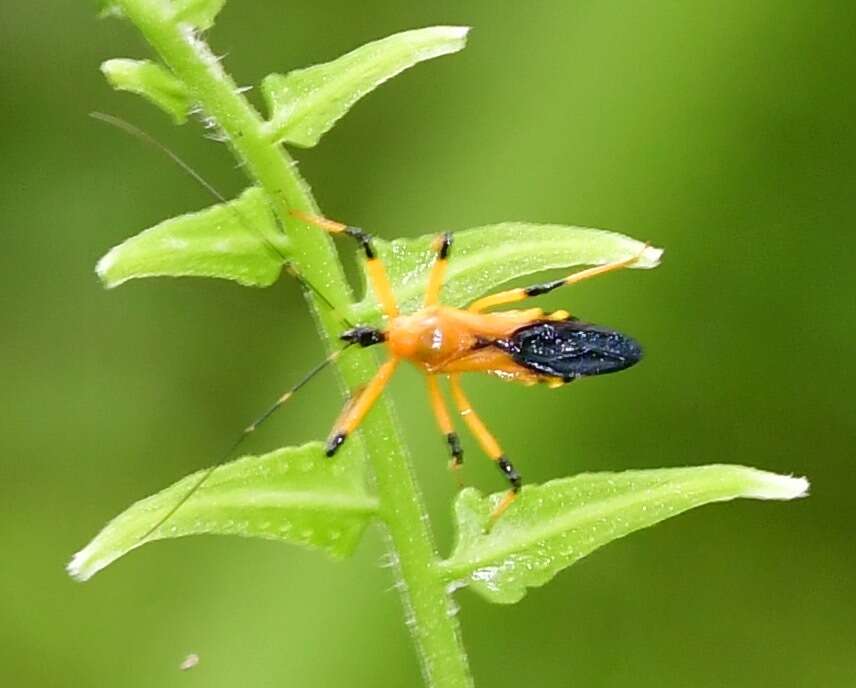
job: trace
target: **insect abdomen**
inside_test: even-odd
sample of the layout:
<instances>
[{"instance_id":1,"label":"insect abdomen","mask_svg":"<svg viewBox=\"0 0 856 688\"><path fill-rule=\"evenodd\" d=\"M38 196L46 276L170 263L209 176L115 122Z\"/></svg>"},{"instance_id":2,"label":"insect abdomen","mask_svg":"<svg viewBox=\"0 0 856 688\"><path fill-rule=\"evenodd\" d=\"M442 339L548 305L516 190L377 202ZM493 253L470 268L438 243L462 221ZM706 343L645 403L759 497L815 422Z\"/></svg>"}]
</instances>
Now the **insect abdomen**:
<instances>
[{"instance_id":1,"label":"insect abdomen","mask_svg":"<svg viewBox=\"0 0 856 688\"><path fill-rule=\"evenodd\" d=\"M641 360L642 352L640 345L633 339L613 330L570 319L559 321L539 321L516 330L509 338L497 341L496 345L505 351L519 364L542 375L559 378L567 382L579 377L605 374L626 369Z\"/></svg>"}]
</instances>

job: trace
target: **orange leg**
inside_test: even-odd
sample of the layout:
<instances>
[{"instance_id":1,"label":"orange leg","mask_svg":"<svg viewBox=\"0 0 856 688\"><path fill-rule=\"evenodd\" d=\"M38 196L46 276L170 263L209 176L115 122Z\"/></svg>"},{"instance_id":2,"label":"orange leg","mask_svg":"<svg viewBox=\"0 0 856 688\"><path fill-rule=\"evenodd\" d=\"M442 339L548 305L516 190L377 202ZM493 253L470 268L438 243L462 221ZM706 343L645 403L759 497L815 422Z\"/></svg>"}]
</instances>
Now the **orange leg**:
<instances>
[{"instance_id":1,"label":"orange leg","mask_svg":"<svg viewBox=\"0 0 856 688\"><path fill-rule=\"evenodd\" d=\"M358 241L364 252L366 260L366 269L373 289L387 316L391 318L398 315L397 303L387 275L381 260L377 256L372 241L371 235L358 228L297 210L292 210L291 214L302 221L317 227L331 234L343 234L351 237Z\"/></svg>"},{"instance_id":2,"label":"orange leg","mask_svg":"<svg viewBox=\"0 0 856 688\"><path fill-rule=\"evenodd\" d=\"M472 303L467 309L471 312L480 312L493 307L519 301L546 293L560 287L574 284L596 276L627 267L637 261L647 247L647 244L638 254L626 259L586 269L572 274L565 278L524 288L516 288L501 292L481 298Z\"/></svg>"},{"instance_id":3,"label":"orange leg","mask_svg":"<svg viewBox=\"0 0 856 688\"><path fill-rule=\"evenodd\" d=\"M452 234L447 232L437 237L434 243L434 248L438 252L430 273L425 295L424 304L426 307L434 305L438 303L441 290L448 262L448 258L452 243Z\"/></svg>"},{"instance_id":4,"label":"orange leg","mask_svg":"<svg viewBox=\"0 0 856 688\"><path fill-rule=\"evenodd\" d=\"M444 435L448 444L452 458L450 466L453 470L459 469L463 461L463 453L458 435L454 430L450 416L445 404L436 379L433 375L426 375L426 381L431 403L439 428Z\"/></svg>"},{"instance_id":5,"label":"orange leg","mask_svg":"<svg viewBox=\"0 0 856 688\"><path fill-rule=\"evenodd\" d=\"M505 511L515 499L520 489L522 481L521 477L503 452L499 444L472 408L462 389L457 374L449 376L453 397L460 414L486 454L493 460L511 485L511 489L506 493L491 515L491 524L495 522Z\"/></svg>"},{"instance_id":6,"label":"orange leg","mask_svg":"<svg viewBox=\"0 0 856 688\"><path fill-rule=\"evenodd\" d=\"M326 446L326 455L331 458L346 440L349 434L355 430L380 396L393 374L398 363L398 359L392 358L385 362L365 388L353 400L348 402L343 413L335 424L328 438Z\"/></svg>"}]
</instances>

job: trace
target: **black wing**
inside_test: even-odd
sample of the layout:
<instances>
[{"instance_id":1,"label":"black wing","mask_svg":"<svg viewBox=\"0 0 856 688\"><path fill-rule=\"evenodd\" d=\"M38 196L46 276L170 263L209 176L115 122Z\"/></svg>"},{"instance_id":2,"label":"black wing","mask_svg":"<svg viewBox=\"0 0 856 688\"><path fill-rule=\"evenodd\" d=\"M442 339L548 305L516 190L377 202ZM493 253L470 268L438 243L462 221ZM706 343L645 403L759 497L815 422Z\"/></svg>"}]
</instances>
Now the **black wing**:
<instances>
[{"instance_id":1,"label":"black wing","mask_svg":"<svg viewBox=\"0 0 856 688\"><path fill-rule=\"evenodd\" d=\"M542 375L560 378L568 382L578 377L604 374L624 370L641 360L642 350L639 344L633 339L613 330L581 322L574 319L557 321L539 321L516 330L509 338L496 341L495 345L505 351L518 363Z\"/></svg>"}]
</instances>

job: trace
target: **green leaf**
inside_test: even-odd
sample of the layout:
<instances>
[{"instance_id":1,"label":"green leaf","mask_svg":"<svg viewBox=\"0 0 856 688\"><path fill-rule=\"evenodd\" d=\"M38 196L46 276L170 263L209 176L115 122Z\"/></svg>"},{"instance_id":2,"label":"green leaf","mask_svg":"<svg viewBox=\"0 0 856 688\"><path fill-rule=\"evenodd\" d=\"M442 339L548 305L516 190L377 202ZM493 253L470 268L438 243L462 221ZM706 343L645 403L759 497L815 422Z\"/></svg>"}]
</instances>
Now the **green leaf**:
<instances>
[{"instance_id":1,"label":"green leaf","mask_svg":"<svg viewBox=\"0 0 856 688\"><path fill-rule=\"evenodd\" d=\"M196 276L229 279L248 286L269 286L276 281L280 273L287 242L274 220L264 191L252 186L236 200L170 219L144 231L110 250L97 264L96 272L107 287L112 288L130 279L157 276Z\"/></svg>"},{"instance_id":2,"label":"green leaf","mask_svg":"<svg viewBox=\"0 0 856 688\"><path fill-rule=\"evenodd\" d=\"M68 567L69 574L80 580L86 580L126 553L148 542L197 534L227 534L278 540L322 549L335 557L343 557L354 549L363 531L377 511L377 502L366 492L363 460L357 452L344 450L333 462L325 457L323 444L315 442L296 448L286 448L258 457L248 456L218 467L200 489L161 526L146 538L142 539L188 492L204 472L190 475L166 489L133 505L107 525L92 542L74 556Z\"/></svg>"},{"instance_id":3,"label":"green leaf","mask_svg":"<svg viewBox=\"0 0 856 688\"><path fill-rule=\"evenodd\" d=\"M175 7L175 19L180 22L188 23L197 28L203 30L207 30L212 26L217 15L225 4L225 0L172 0Z\"/></svg>"},{"instance_id":4,"label":"green leaf","mask_svg":"<svg viewBox=\"0 0 856 688\"><path fill-rule=\"evenodd\" d=\"M269 137L272 141L290 143L305 147L315 146L321 137L361 98L387 80L419 62L461 50L465 44L468 28L452 26L438 26L399 33L365 45L331 62L291 72L286 75L272 74L263 80L262 91L267 102L271 118L267 125Z\"/></svg>"},{"instance_id":5,"label":"green leaf","mask_svg":"<svg viewBox=\"0 0 856 688\"><path fill-rule=\"evenodd\" d=\"M788 500L807 495L807 479L779 475L737 465L710 465L695 467L584 474L522 489L519 497L486 535L483 530L502 494L482 498L474 488L463 491L456 501L457 543L450 558L441 564L441 571L448 581L471 586L490 601L500 603L515 603L524 596L527 588L541 586L562 570L609 542L703 504L739 498Z\"/></svg>"},{"instance_id":6,"label":"green leaf","mask_svg":"<svg viewBox=\"0 0 856 688\"><path fill-rule=\"evenodd\" d=\"M442 294L442 302L457 307L463 307L478 297L492 291L509 280L551 269L602 264L639 255L632 268L652 268L658 266L662 251L617 233L587 228L509 222L456 232ZM436 252L431 245L437 235L426 235L415 239L400 239L389 242L376 239L376 248L386 267L402 312L407 313L420 309L428 277ZM380 307L369 289L363 299L352 308L353 317L361 322L371 322L380 318Z\"/></svg>"},{"instance_id":7,"label":"green leaf","mask_svg":"<svg viewBox=\"0 0 856 688\"><path fill-rule=\"evenodd\" d=\"M177 124L183 124L186 120L191 101L185 84L164 67L148 60L112 59L102 63L101 69L111 86L119 90L135 93L144 97L171 116Z\"/></svg>"}]
</instances>

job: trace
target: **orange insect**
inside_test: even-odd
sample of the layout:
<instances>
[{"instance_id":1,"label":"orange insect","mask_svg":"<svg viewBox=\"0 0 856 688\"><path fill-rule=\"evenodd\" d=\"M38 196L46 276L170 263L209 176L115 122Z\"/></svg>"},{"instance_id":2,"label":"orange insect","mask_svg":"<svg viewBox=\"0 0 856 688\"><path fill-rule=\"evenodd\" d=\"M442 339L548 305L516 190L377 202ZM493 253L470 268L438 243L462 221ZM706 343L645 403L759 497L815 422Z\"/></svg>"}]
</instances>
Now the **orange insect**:
<instances>
[{"instance_id":1,"label":"orange insect","mask_svg":"<svg viewBox=\"0 0 856 688\"><path fill-rule=\"evenodd\" d=\"M458 411L485 453L494 461L511 486L490 517L494 521L511 505L521 486L521 476L473 409L461 387L459 375L465 372L484 372L527 384L543 382L556 387L580 377L620 371L641 360L641 347L632 339L615 331L579 322L563 310L547 314L537 308L489 313L483 311L498 306L515 302L631 265L640 255L577 272L565 278L525 288L517 288L480 298L463 310L438 303L453 242L450 232L439 236L435 242L436 257L429 275L423 308L407 316L400 313L384 267L374 249L371 236L359 228L293 210L293 216L333 234L344 234L356 239L364 251L369 279L387 320L383 329L364 326L351 327L340 336L343 341L365 347L386 344L390 356L363 390L348 403L330 433L326 446L327 457L333 456L372 408L402 360L410 361L425 374L431 403L440 429L449 444L453 469L460 466L464 454L438 386L436 375L447 375Z\"/></svg>"}]
</instances>

